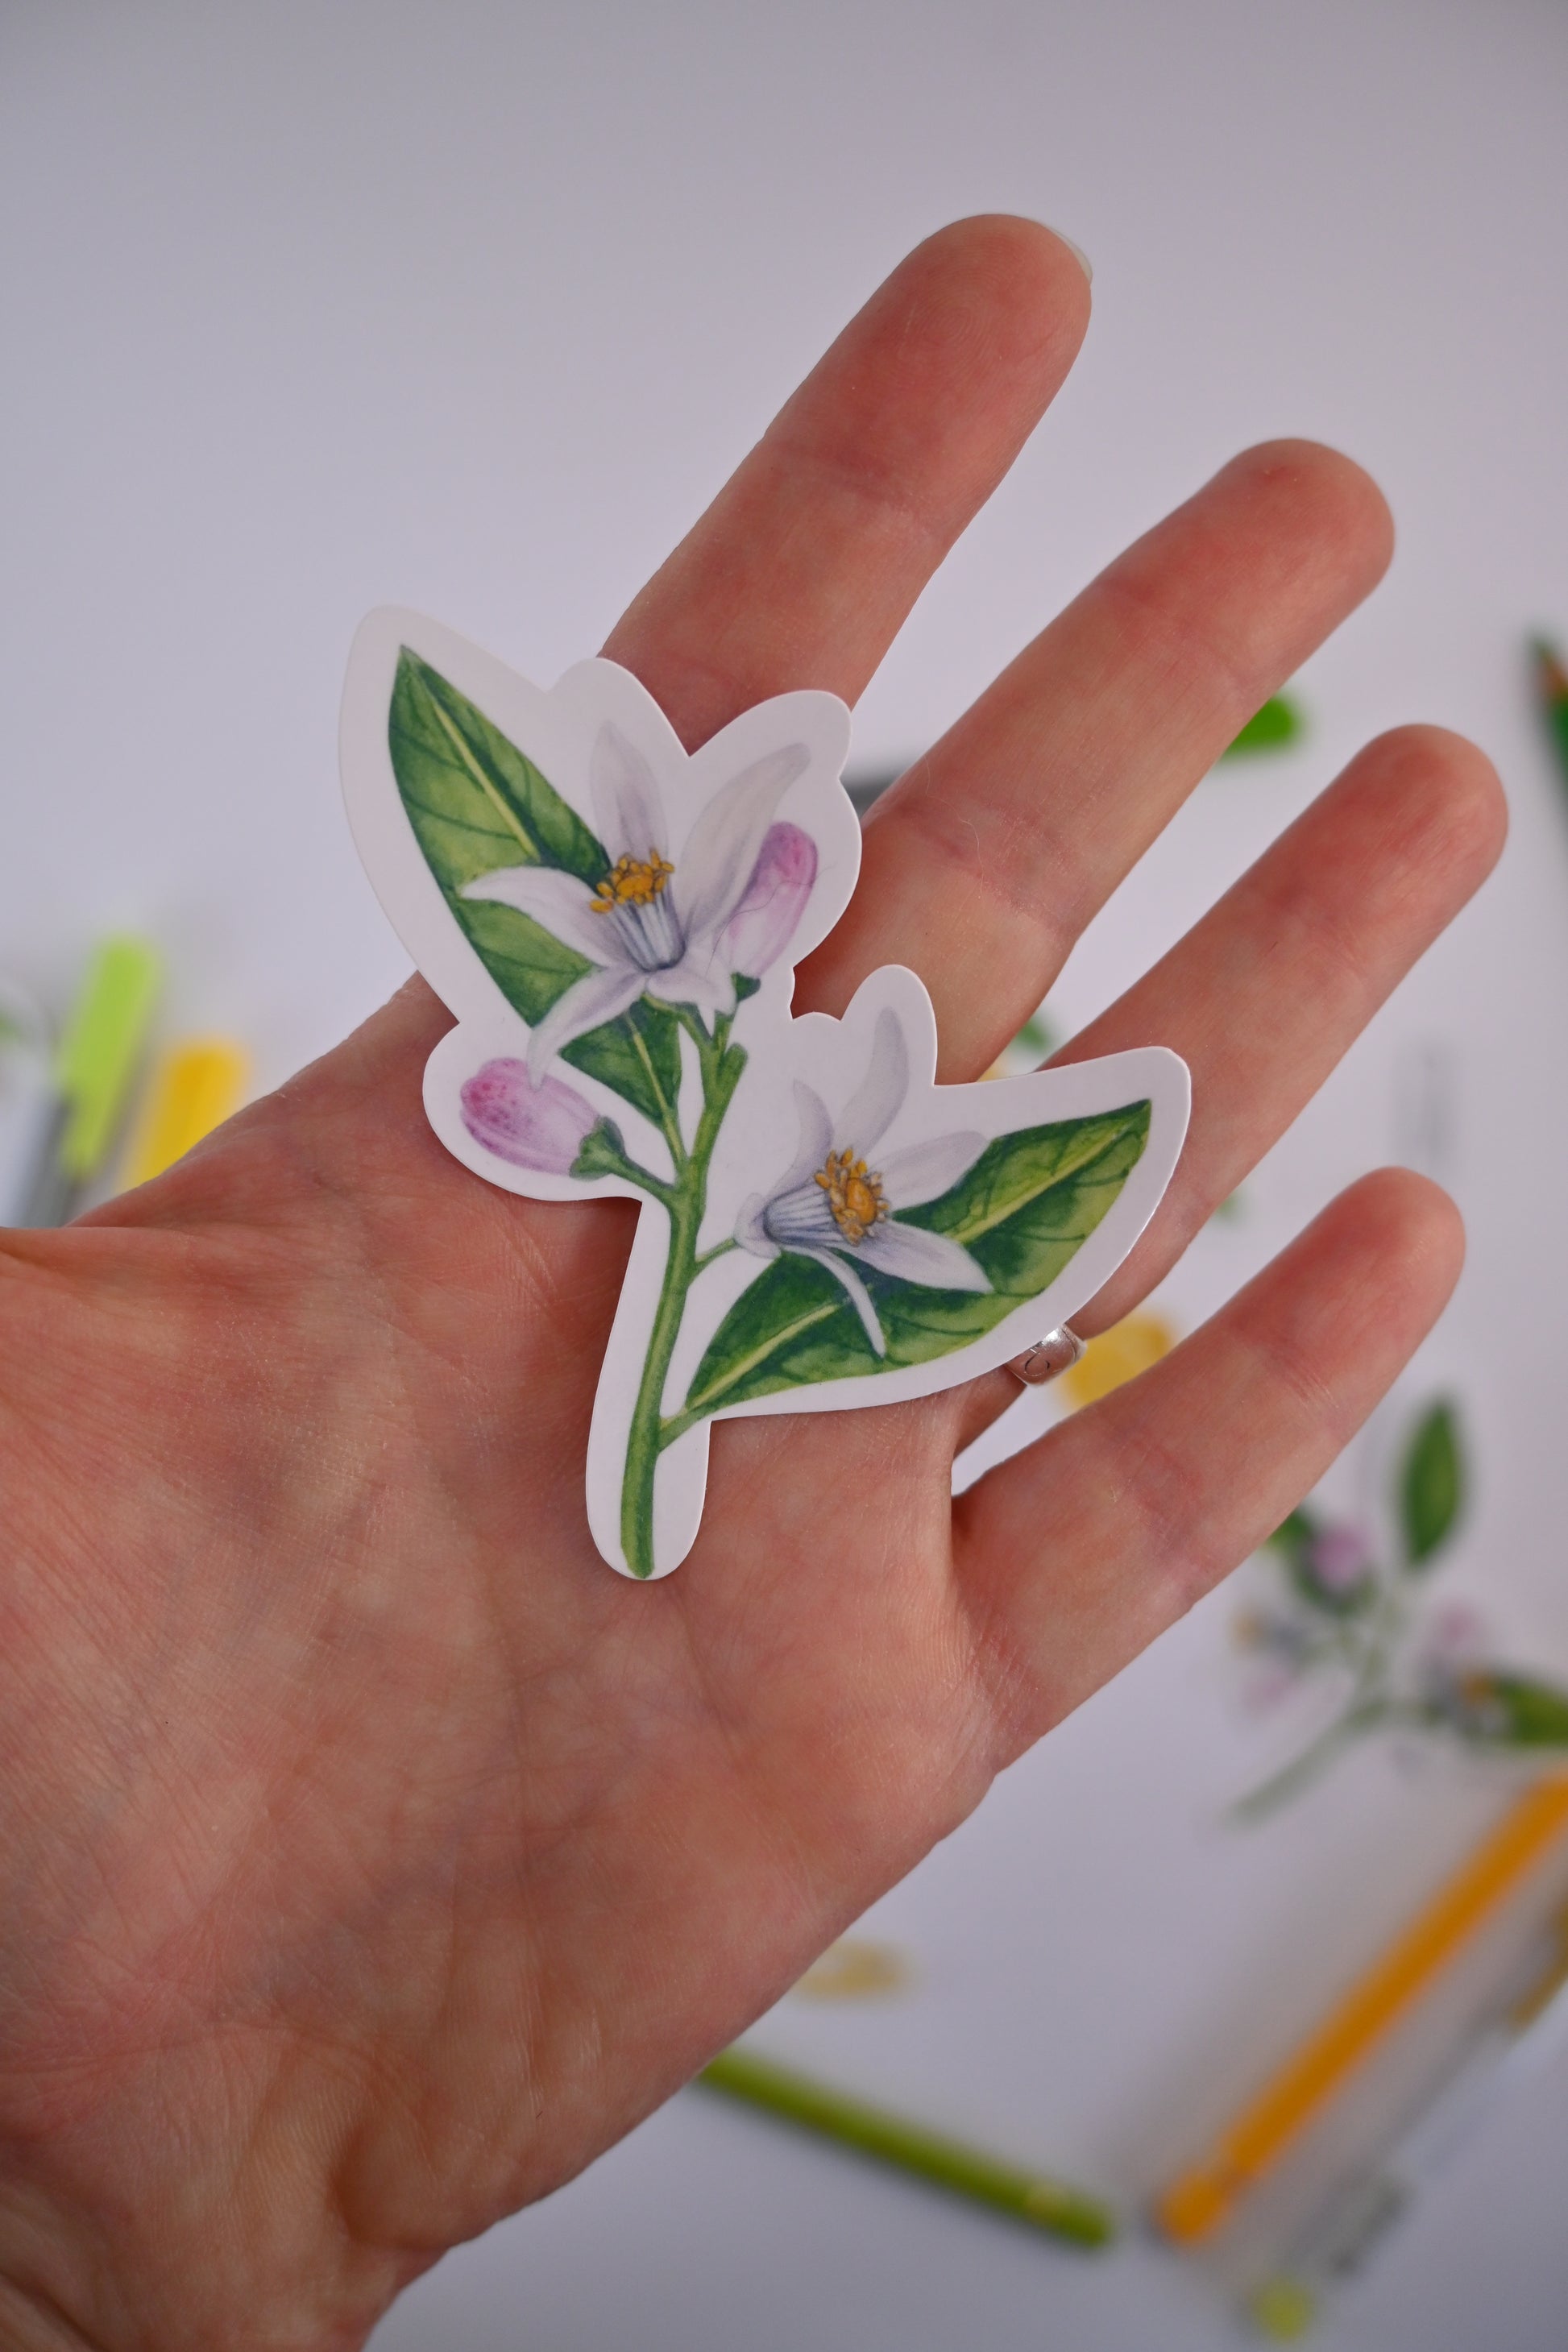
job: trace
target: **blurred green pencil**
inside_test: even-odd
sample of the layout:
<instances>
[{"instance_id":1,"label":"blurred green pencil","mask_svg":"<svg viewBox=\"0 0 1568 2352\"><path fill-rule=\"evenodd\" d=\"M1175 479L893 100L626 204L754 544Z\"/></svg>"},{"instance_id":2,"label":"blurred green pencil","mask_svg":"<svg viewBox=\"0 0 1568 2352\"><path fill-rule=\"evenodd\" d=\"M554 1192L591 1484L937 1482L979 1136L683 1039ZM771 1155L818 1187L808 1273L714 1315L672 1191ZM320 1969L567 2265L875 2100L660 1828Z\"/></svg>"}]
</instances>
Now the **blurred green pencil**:
<instances>
[{"instance_id":1,"label":"blurred green pencil","mask_svg":"<svg viewBox=\"0 0 1568 2352\"><path fill-rule=\"evenodd\" d=\"M93 954L58 1047L54 1072L56 1108L23 1223L37 1228L58 1226L76 1213L86 1190L103 1167L116 1137L131 1085L142 1055L161 980L161 960L147 941L121 935L103 940Z\"/></svg>"},{"instance_id":2,"label":"blurred green pencil","mask_svg":"<svg viewBox=\"0 0 1568 2352\"><path fill-rule=\"evenodd\" d=\"M698 2075L697 2082L837 2143L1064 2240L1087 2248L1105 2246L1116 2236L1115 2218L1104 2203L1088 2193L1009 2160L985 2154L742 2049L731 2046Z\"/></svg>"},{"instance_id":3,"label":"blurred green pencil","mask_svg":"<svg viewBox=\"0 0 1568 2352\"><path fill-rule=\"evenodd\" d=\"M1531 642L1538 699L1546 729L1555 750L1565 784L1568 784L1568 669L1556 647L1542 637Z\"/></svg>"}]
</instances>

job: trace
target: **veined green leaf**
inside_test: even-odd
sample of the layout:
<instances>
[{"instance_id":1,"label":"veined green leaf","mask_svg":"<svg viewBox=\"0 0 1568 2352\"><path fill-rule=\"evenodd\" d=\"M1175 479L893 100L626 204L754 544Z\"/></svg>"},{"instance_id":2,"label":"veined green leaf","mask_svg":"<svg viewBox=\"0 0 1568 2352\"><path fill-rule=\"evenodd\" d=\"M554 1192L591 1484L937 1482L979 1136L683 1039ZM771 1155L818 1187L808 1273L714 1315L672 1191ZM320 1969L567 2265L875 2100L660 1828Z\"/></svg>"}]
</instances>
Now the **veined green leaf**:
<instances>
[{"instance_id":1,"label":"veined green leaf","mask_svg":"<svg viewBox=\"0 0 1568 2352\"><path fill-rule=\"evenodd\" d=\"M654 1122L668 1129L674 1124L680 1083L679 1029L674 1014L645 999L634 1004L627 1013L575 1040L563 1050L562 1058L631 1103Z\"/></svg>"},{"instance_id":2,"label":"veined green leaf","mask_svg":"<svg viewBox=\"0 0 1568 2352\"><path fill-rule=\"evenodd\" d=\"M1110 1210L1147 1143L1152 1105L1145 1099L1106 1113L1013 1132L991 1141L969 1173L940 1199L907 1213L902 1221L946 1234L970 1250L993 1284L986 1294L939 1291L862 1271L887 1341L886 1357L875 1354L840 1284L818 1263L787 1254L772 1263L733 1304L714 1335L691 1381L681 1419L696 1418L780 1391L925 1363L982 1339L1025 1300L1037 1296L1059 1275Z\"/></svg>"},{"instance_id":3,"label":"veined green leaf","mask_svg":"<svg viewBox=\"0 0 1568 2352\"><path fill-rule=\"evenodd\" d=\"M1399 1499L1407 1568L1423 1570L1452 1535L1463 1505L1463 1466L1453 1405L1445 1400L1432 1408L1416 1428L1400 1469Z\"/></svg>"},{"instance_id":4,"label":"veined green leaf","mask_svg":"<svg viewBox=\"0 0 1568 2352\"><path fill-rule=\"evenodd\" d=\"M535 864L559 867L595 884L612 863L598 840L526 756L434 668L405 646L400 654L389 716L389 742L400 792L426 857L445 888L455 890L481 874L507 866Z\"/></svg>"},{"instance_id":5,"label":"veined green leaf","mask_svg":"<svg viewBox=\"0 0 1568 2352\"><path fill-rule=\"evenodd\" d=\"M1017 1301L1036 1295L1060 1272L1111 1207L1148 1140L1152 1107L1146 1098L1111 1111L1005 1134L988 1144L973 1168L946 1195L906 1213L904 1222L941 1233L964 1245L978 1258L997 1293Z\"/></svg>"},{"instance_id":6,"label":"veined green leaf","mask_svg":"<svg viewBox=\"0 0 1568 2352\"><path fill-rule=\"evenodd\" d=\"M510 1003L532 1026L591 964L527 916L497 901L467 899L463 886L500 867L534 864L555 867L596 884L612 863L602 845L531 761L439 673L405 646L400 655L389 715L389 745L395 775L415 836L456 920ZM671 1013L646 1002L568 1046L563 1057L661 1124L676 1102L679 1084L679 1025Z\"/></svg>"}]
</instances>

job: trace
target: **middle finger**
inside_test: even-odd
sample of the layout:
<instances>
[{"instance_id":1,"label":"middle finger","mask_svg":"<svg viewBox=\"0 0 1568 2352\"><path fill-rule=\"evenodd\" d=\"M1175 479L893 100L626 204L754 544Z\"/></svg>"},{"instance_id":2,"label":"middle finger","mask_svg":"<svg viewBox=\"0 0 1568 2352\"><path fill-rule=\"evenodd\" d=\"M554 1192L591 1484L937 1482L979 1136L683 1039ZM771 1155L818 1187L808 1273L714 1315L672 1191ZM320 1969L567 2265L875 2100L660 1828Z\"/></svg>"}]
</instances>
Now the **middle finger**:
<instances>
[{"instance_id":1,"label":"middle finger","mask_svg":"<svg viewBox=\"0 0 1568 2352\"><path fill-rule=\"evenodd\" d=\"M1078 935L1247 719L1373 586L1388 562L1392 529L1381 494L1351 461L1313 444L1290 441L1247 451L1110 566L1027 648L878 806L867 826L862 877L849 913L802 971L799 1005L838 1009L874 964L902 961L925 977L937 1008L942 1078L967 1079L984 1068L1047 991Z\"/></svg>"}]
</instances>

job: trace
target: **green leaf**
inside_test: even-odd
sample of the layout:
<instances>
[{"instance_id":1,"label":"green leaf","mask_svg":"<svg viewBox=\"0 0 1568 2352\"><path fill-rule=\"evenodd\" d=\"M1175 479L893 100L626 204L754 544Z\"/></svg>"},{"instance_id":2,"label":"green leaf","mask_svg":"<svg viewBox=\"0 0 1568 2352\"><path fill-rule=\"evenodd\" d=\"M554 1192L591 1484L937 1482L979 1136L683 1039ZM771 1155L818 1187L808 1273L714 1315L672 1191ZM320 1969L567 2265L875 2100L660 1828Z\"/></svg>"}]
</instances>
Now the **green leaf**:
<instances>
[{"instance_id":1,"label":"green leaf","mask_svg":"<svg viewBox=\"0 0 1568 2352\"><path fill-rule=\"evenodd\" d=\"M1319 1532L1319 1523L1304 1504L1292 1511L1286 1520L1265 1539L1267 1548L1279 1551L1289 1559L1294 1559L1315 1539Z\"/></svg>"},{"instance_id":2,"label":"green leaf","mask_svg":"<svg viewBox=\"0 0 1568 2352\"><path fill-rule=\"evenodd\" d=\"M1568 1692L1543 1680L1506 1670L1478 1669L1464 1675L1450 1700L1436 1710L1461 1736L1474 1744L1502 1748L1568 1748Z\"/></svg>"},{"instance_id":3,"label":"green leaf","mask_svg":"<svg viewBox=\"0 0 1568 2352\"><path fill-rule=\"evenodd\" d=\"M389 716L389 741L400 792L426 857L445 888L453 889L496 867L531 863L560 868L595 884L612 862L591 831L519 750L434 668L405 646L400 654Z\"/></svg>"},{"instance_id":4,"label":"green leaf","mask_svg":"<svg viewBox=\"0 0 1568 2352\"><path fill-rule=\"evenodd\" d=\"M1411 1570L1424 1568L1450 1538L1463 1506L1464 1475L1454 1407L1444 1400L1431 1409L1415 1430L1399 1475L1399 1500L1407 1566Z\"/></svg>"},{"instance_id":5,"label":"green leaf","mask_svg":"<svg viewBox=\"0 0 1568 2352\"><path fill-rule=\"evenodd\" d=\"M1546 730L1556 754L1564 780L1568 782L1568 671L1562 652L1548 640L1535 637L1531 646L1535 668L1538 702Z\"/></svg>"},{"instance_id":6,"label":"green leaf","mask_svg":"<svg viewBox=\"0 0 1568 2352\"><path fill-rule=\"evenodd\" d=\"M876 1355L841 1285L818 1263L783 1255L749 1286L721 1321L693 1377L680 1420L683 1425L724 1408L784 1390L926 1363L982 1339L1025 1300L1037 1296L1059 1275L1108 1213L1147 1145L1152 1105L1144 1099L1106 1113L1014 1132L990 1142L970 1172L942 1198L908 1213L900 1221L946 1234L970 1250L994 1285L987 1294L942 1291L900 1282L861 1267L888 1344L885 1358Z\"/></svg>"},{"instance_id":7,"label":"green leaf","mask_svg":"<svg viewBox=\"0 0 1568 2352\"><path fill-rule=\"evenodd\" d=\"M679 1027L674 1013L644 999L633 1005L627 1013L575 1040L563 1050L562 1058L630 1102L655 1123L668 1128L674 1124L680 1084Z\"/></svg>"},{"instance_id":8,"label":"green leaf","mask_svg":"<svg viewBox=\"0 0 1568 2352\"><path fill-rule=\"evenodd\" d=\"M466 899L462 887L480 876L506 866L542 864L596 884L612 863L599 841L530 760L439 673L405 646L400 653L389 714L389 748L398 788L416 838L456 920L510 1004L531 1026L536 1024L572 983L593 967L531 919L496 901ZM659 1123L671 1113L680 1087L679 1025L673 1013L643 1001L629 1013L575 1041L562 1056Z\"/></svg>"},{"instance_id":9,"label":"green leaf","mask_svg":"<svg viewBox=\"0 0 1568 2352\"><path fill-rule=\"evenodd\" d=\"M1220 756L1225 760L1282 751L1297 740L1305 730L1299 709L1286 697L1280 694L1267 700L1240 730Z\"/></svg>"},{"instance_id":10,"label":"green leaf","mask_svg":"<svg viewBox=\"0 0 1568 2352\"><path fill-rule=\"evenodd\" d=\"M1023 1024L1012 1039L1006 1050L1027 1055L1032 1057L1032 1066L1037 1066L1053 1053L1061 1041L1043 1005Z\"/></svg>"}]
</instances>

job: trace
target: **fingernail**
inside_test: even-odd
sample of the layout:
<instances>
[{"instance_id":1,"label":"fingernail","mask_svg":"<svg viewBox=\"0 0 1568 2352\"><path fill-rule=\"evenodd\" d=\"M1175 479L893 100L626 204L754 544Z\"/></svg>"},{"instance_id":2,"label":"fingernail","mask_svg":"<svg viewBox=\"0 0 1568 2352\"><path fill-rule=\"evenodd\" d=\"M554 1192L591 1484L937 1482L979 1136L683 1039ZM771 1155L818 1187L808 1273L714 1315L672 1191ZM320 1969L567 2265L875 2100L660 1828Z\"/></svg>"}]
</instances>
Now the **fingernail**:
<instances>
[{"instance_id":1,"label":"fingernail","mask_svg":"<svg viewBox=\"0 0 1568 2352\"><path fill-rule=\"evenodd\" d=\"M1093 279L1093 266L1085 251L1075 242L1059 230L1053 228L1050 232L1061 241L1076 257L1083 270L1087 280L1092 285Z\"/></svg>"}]
</instances>

